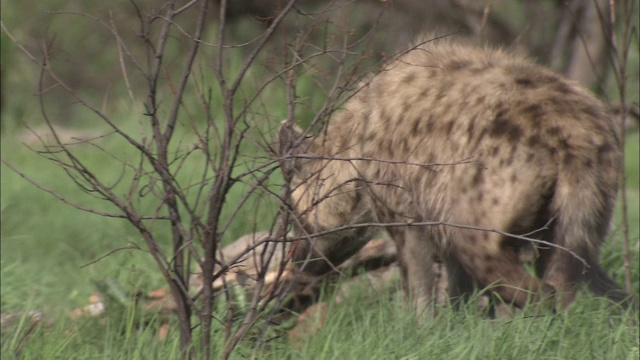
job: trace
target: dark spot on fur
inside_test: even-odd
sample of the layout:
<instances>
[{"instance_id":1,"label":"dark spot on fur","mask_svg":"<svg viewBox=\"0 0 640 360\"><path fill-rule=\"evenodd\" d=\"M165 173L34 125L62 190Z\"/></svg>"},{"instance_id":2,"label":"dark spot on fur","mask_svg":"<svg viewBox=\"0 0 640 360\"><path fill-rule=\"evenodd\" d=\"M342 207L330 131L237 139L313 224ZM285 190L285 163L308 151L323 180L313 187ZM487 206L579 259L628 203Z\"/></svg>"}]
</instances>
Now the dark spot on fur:
<instances>
[{"instance_id":1,"label":"dark spot on fur","mask_svg":"<svg viewBox=\"0 0 640 360\"><path fill-rule=\"evenodd\" d=\"M491 202L493 206L495 206L499 204L499 198L495 197L493 197Z\"/></svg>"},{"instance_id":2,"label":"dark spot on fur","mask_svg":"<svg viewBox=\"0 0 640 360\"><path fill-rule=\"evenodd\" d=\"M404 138L402 142L402 149L404 154L408 154L410 153L410 149L409 142L407 138Z\"/></svg>"},{"instance_id":3,"label":"dark spot on fur","mask_svg":"<svg viewBox=\"0 0 640 360\"><path fill-rule=\"evenodd\" d=\"M554 83L553 89L557 92L561 94L572 94L573 92L572 88L570 86L563 82L560 81L555 84Z\"/></svg>"},{"instance_id":4,"label":"dark spot on fur","mask_svg":"<svg viewBox=\"0 0 640 360\"><path fill-rule=\"evenodd\" d=\"M526 161L527 162L531 162L534 158L534 153L530 152L527 154Z\"/></svg>"},{"instance_id":5,"label":"dark spot on fur","mask_svg":"<svg viewBox=\"0 0 640 360\"><path fill-rule=\"evenodd\" d=\"M585 165L587 168L591 168L593 167L593 163L592 163L591 159L587 159L586 158Z\"/></svg>"},{"instance_id":6,"label":"dark spot on fur","mask_svg":"<svg viewBox=\"0 0 640 360\"><path fill-rule=\"evenodd\" d=\"M389 140L385 142L385 146L383 147L386 148L387 152L392 159L394 158L395 152L395 147L393 146L393 142L390 138Z\"/></svg>"},{"instance_id":7,"label":"dark spot on fur","mask_svg":"<svg viewBox=\"0 0 640 360\"><path fill-rule=\"evenodd\" d=\"M526 105L522 110L523 112L531 117L532 120L538 120L538 118L542 117L543 112L541 106L537 104Z\"/></svg>"},{"instance_id":8,"label":"dark spot on fur","mask_svg":"<svg viewBox=\"0 0 640 360\"><path fill-rule=\"evenodd\" d=\"M405 114L410 110L411 106L409 102L407 101L405 101L402 106L402 113ZM405 117L401 116L401 119Z\"/></svg>"},{"instance_id":9,"label":"dark spot on fur","mask_svg":"<svg viewBox=\"0 0 640 360\"><path fill-rule=\"evenodd\" d=\"M435 122L433 118L430 116L428 120L427 119L426 130L429 134L430 133L433 131L434 123Z\"/></svg>"},{"instance_id":10,"label":"dark spot on fur","mask_svg":"<svg viewBox=\"0 0 640 360\"><path fill-rule=\"evenodd\" d=\"M483 181L483 168L479 166L478 166L476 170L476 172L472 179L472 185L476 186L481 184Z\"/></svg>"},{"instance_id":11,"label":"dark spot on fur","mask_svg":"<svg viewBox=\"0 0 640 360\"><path fill-rule=\"evenodd\" d=\"M452 131L454 126L454 122L452 121L451 121L447 123L445 127L445 131L446 135L450 135Z\"/></svg>"},{"instance_id":12,"label":"dark spot on fur","mask_svg":"<svg viewBox=\"0 0 640 360\"><path fill-rule=\"evenodd\" d=\"M597 153L599 158L607 156L615 149L610 143L604 143L597 148Z\"/></svg>"},{"instance_id":13,"label":"dark spot on fur","mask_svg":"<svg viewBox=\"0 0 640 360\"><path fill-rule=\"evenodd\" d=\"M365 137L365 142L371 142L375 139L376 135L374 131L367 131Z\"/></svg>"},{"instance_id":14,"label":"dark spot on fur","mask_svg":"<svg viewBox=\"0 0 640 360\"><path fill-rule=\"evenodd\" d=\"M551 74L547 74L542 76L537 80L541 83L545 84L549 84L553 82L556 82L560 80L558 76Z\"/></svg>"},{"instance_id":15,"label":"dark spot on fur","mask_svg":"<svg viewBox=\"0 0 640 360\"><path fill-rule=\"evenodd\" d=\"M506 110L502 109L497 112L493 122L490 127L490 136L495 138L502 137L506 137L507 139L512 145L519 141L523 134L522 128L518 125L506 118Z\"/></svg>"},{"instance_id":16,"label":"dark spot on fur","mask_svg":"<svg viewBox=\"0 0 640 360\"><path fill-rule=\"evenodd\" d=\"M461 70L466 68L470 66L470 62L461 60L455 60L449 63L449 69L454 70Z\"/></svg>"},{"instance_id":17,"label":"dark spot on fur","mask_svg":"<svg viewBox=\"0 0 640 360\"><path fill-rule=\"evenodd\" d=\"M563 151L568 151L571 147L568 140L568 137L560 137L558 141L558 148Z\"/></svg>"},{"instance_id":18,"label":"dark spot on fur","mask_svg":"<svg viewBox=\"0 0 640 360\"><path fill-rule=\"evenodd\" d=\"M478 202L482 202L484 196L482 192L479 192L476 197L476 198Z\"/></svg>"},{"instance_id":19,"label":"dark spot on fur","mask_svg":"<svg viewBox=\"0 0 640 360\"><path fill-rule=\"evenodd\" d=\"M493 274L495 271L494 267L490 265L488 265L484 268L484 272L488 275Z\"/></svg>"},{"instance_id":20,"label":"dark spot on fur","mask_svg":"<svg viewBox=\"0 0 640 360\"><path fill-rule=\"evenodd\" d=\"M436 95L435 100L438 101L442 100L446 95L448 91L444 89L440 89Z\"/></svg>"},{"instance_id":21,"label":"dark spot on fur","mask_svg":"<svg viewBox=\"0 0 640 360\"><path fill-rule=\"evenodd\" d=\"M474 144L471 148L474 152L477 148L477 147L479 144L483 139L487 132L487 128L482 128L477 137L475 140Z\"/></svg>"},{"instance_id":22,"label":"dark spot on fur","mask_svg":"<svg viewBox=\"0 0 640 360\"><path fill-rule=\"evenodd\" d=\"M551 126L545 130L545 134L548 136L553 137L557 137L561 135L560 128L557 126Z\"/></svg>"},{"instance_id":23,"label":"dark spot on fur","mask_svg":"<svg viewBox=\"0 0 640 360\"><path fill-rule=\"evenodd\" d=\"M363 120L365 124L368 124L370 120L371 113L372 112L368 111L364 113Z\"/></svg>"},{"instance_id":24,"label":"dark spot on fur","mask_svg":"<svg viewBox=\"0 0 640 360\"><path fill-rule=\"evenodd\" d=\"M518 181L518 177L517 174L513 173L515 174L512 174L510 179L511 183L516 183Z\"/></svg>"},{"instance_id":25,"label":"dark spot on fur","mask_svg":"<svg viewBox=\"0 0 640 360\"><path fill-rule=\"evenodd\" d=\"M537 135L532 135L527 138L526 144L530 147L534 148L538 147L541 143L541 140L539 136Z\"/></svg>"},{"instance_id":26,"label":"dark spot on fur","mask_svg":"<svg viewBox=\"0 0 640 360\"><path fill-rule=\"evenodd\" d=\"M490 153L489 151L490 156L494 157L498 154L499 150L499 147L497 146L495 146L491 148Z\"/></svg>"},{"instance_id":27,"label":"dark spot on fur","mask_svg":"<svg viewBox=\"0 0 640 360\"><path fill-rule=\"evenodd\" d=\"M488 254L484 254L483 257L483 261L485 262L489 262L493 261L493 256L492 256Z\"/></svg>"},{"instance_id":28,"label":"dark spot on fur","mask_svg":"<svg viewBox=\"0 0 640 360\"><path fill-rule=\"evenodd\" d=\"M589 117L596 119L601 117L603 116L600 110L597 108L593 106L586 106L582 108L581 111Z\"/></svg>"},{"instance_id":29,"label":"dark spot on fur","mask_svg":"<svg viewBox=\"0 0 640 360\"><path fill-rule=\"evenodd\" d=\"M383 110L382 111L380 116L383 123L387 124L391 124L392 122L392 117L387 113Z\"/></svg>"},{"instance_id":30,"label":"dark spot on fur","mask_svg":"<svg viewBox=\"0 0 640 360\"><path fill-rule=\"evenodd\" d=\"M519 77L515 79L515 82L516 84L525 88L531 88L535 87L535 83L529 78L523 77Z\"/></svg>"},{"instance_id":31,"label":"dark spot on fur","mask_svg":"<svg viewBox=\"0 0 640 360\"><path fill-rule=\"evenodd\" d=\"M561 115L572 115L567 119L576 119L575 114L578 110L580 104L570 98L564 96L562 97L557 97L551 98L546 101L547 103L551 104L554 111Z\"/></svg>"},{"instance_id":32,"label":"dark spot on fur","mask_svg":"<svg viewBox=\"0 0 640 360\"><path fill-rule=\"evenodd\" d=\"M476 237L474 236L470 236L468 239L471 245L475 245L477 241Z\"/></svg>"},{"instance_id":33,"label":"dark spot on fur","mask_svg":"<svg viewBox=\"0 0 640 360\"><path fill-rule=\"evenodd\" d=\"M475 118L470 121L468 126L467 129L468 138L471 139L474 131L475 125L475 120L476 120Z\"/></svg>"},{"instance_id":34,"label":"dark spot on fur","mask_svg":"<svg viewBox=\"0 0 640 360\"><path fill-rule=\"evenodd\" d=\"M404 77L403 82L406 84L411 84L416 78L415 73L411 72Z\"/></svg>"},{"instance_id":35,"label":"dark spot on fur","mask_svg":"<svg viewBox=\"0 0 640 360\"><path fill-rule=\"evenodd\" d=\"M481 73L487 70L488 68L489 67L477 66L473 66L469 68L468 67L468 71L476 75Z\"/></svg>"},{"instance_id":36,"label":"dark spot on fur","mask_svg":"<svg viewBox=\"0 0 640 360\"><path fill-rule=\"evenodd\" d=\"M563 161L564 165L570 165L575 159L576 158L575 155L570 152L565 152L567 153L564 153Z\"/></svg>"},{"instance_id":37,"label":"dark spot on fur","mask_svg":"<svg viewBox=\"0 0 640 360\"><path fill-rule=\"evenodd\" d=\"M418 134L419 130L420 122L421 124L421 118L417 117L413 120L412 127L412 134Z\"/></svg>"}]
</instances>

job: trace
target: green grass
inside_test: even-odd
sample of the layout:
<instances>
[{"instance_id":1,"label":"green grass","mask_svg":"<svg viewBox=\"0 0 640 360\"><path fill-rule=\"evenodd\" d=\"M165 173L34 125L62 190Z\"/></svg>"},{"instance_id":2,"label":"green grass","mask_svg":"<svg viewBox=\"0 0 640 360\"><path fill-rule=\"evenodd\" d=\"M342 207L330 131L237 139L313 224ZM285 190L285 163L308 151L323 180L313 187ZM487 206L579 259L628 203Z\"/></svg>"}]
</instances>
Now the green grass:
<instances>
[{"instance_id":1,"label":"green grass","mask_svg":"<svg viewBox=\"0 0 640 360\"><path fill-rule=\"evenodd\" d=\"M363 295L335 308L321 330L302 347L291 355L291 349L285 348L279 353L271 354L273 359L286 357L304 359L517 359L633 359L638 350L637 327L628 327L628 315L612 311L605 303L581 298L570 311L556 315L548 314L539 315L522 313L509 320L502 319L490 320L473 310L473 306L466 306L459 313L447 312L436 318L419 323L398 306L397 302L389 299Z\"/></svg>"},{"instance_id":2,"label":"green grass","mask_svg":"<svg viewBox=\"0 0 640 360\"><path fill-rule=\"evenodd\" d=\"M108 316L101 319L69 320L70 309L86 305L89 297L110 279L121 287L124 292L147 291L165 286L149 255L138 250L122 250L88 266L84 266L115 249L126 247L130 243L142 244L136 231L123 220L105 218L77 210L40 191L3 166L1 174L2 211L1 272L2 312L41 310L46 316L47 326L36 328L25 343L22 354L27 359L58 358L86 359L95 357L132 359L175 358L179 354L175 327L164 342L157 339L158 321L153 313L138 313L107 296ZM471 304L458 313L446 312L438 318L416 326L414 318L402 310L403 300L389 296L374 296L366 291L340 305L334 305L322 329L299 348L295 348L285 339L273 340L261 349L253 349L250 341L243 342L238 350L237 357L254 355L260 358L321 359L347 358L396 359L436 358L441 359L632 359L638 356L638 326L629 326L629 318L636 317L610 308L606 302L583 293L571 310L555 315L548 313L537 315L522 313L512 320L491 320L478 313ZM3 157L46 186L77 199L78 190L59 169L5 137L2 146ZM634 292L638 293L638 209L637 164L637 134L630 134L627 141L628 191ZM611 238L602 250L602 263L619 283L624 283L619 214ZM30 324L25 321L2 335L2 354L10 356L20 343ZM101 152L89 147L82 153L88 163L96 165L105 174L119 171L117 166L105 161ZM225 237L230 240L250 230L242 220L255 217L254 208L250 206ZM81 203L107 208L94 198L80 196ZM243 194L243 188L232 191L229 203L233 204ZM222 347L218 333L216 351Z\"/></svg>"}]
</instances>

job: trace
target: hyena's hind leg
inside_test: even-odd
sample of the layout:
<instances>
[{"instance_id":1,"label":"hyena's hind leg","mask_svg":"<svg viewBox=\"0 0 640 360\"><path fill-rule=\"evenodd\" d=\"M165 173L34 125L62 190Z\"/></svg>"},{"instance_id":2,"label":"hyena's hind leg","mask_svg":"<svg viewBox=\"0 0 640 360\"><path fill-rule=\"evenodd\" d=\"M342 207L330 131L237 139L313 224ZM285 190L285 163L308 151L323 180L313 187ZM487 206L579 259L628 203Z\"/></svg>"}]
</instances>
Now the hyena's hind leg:
<instances>
[{"instance_id":1,"label":"hyena's hind leg","mask_svg":"<svg viewBox=\"0 0 640 360\"><path fill-rule=\"evenodd\" d=\"M612 301L625 307L630 307L633 303L630 295L616 284L607 274L599 263L590 255L579 255L575 252L571 252L561 249L553 249L550 252L543 278L545 283L551 286L556 294L557 307L560 309L565 309L573 302L580 287L581 283L586 283L594 294L605 297Z\"/></svg>"},{"instance_id":2,"label":"hyena's hind leg","mask_svg":"<svg viewBox=\"0 0 640 360\"><path fill-rule=\"evenodd\" d=\"M567 308L574 300L582 282L586 283L595 295L602 296L626 308L634 305L630 295L625 291L607 274L599 263L596 256L582 250L574 249L570 252L562 249L554 248L543 252L540 259L544 265L542 269L544 282L553 288L557 298L557 307L561 309Z\"/></svg>"},{"instance_id":3,"label":"hyena's hind leg","mask_svg":"<svg viewBox=\"0 0 640 360\"><path fill-rule=\"evenodd\" d=\"M423 229L405 227L401 228L390 229L390 234L396 243L398 252L398 258L403 280L403 286L412 306L416 313L420 315L437 313L436 301L437 297L438 274L434 271L436 251L435 247Z\"/></svg>"},{"instance_id":4,"label":"hyena's hind leg","mask_svg":"<svg viewBox=\"0 0 640 360\"><path fill-rule=\"evenodd\" d=\"M459 232L467 242L453 240L452 245L452 252L464 271L471 276L480 287L489 287L491 291L501 297L505 303L523 307L531 300L535 301L544 298L552 293L552 289L545 285L528 271L523 265L518 254L513 248L503 245L507 239L503 235L485 231L464 230Z\"/></svg>"}]
</instances>

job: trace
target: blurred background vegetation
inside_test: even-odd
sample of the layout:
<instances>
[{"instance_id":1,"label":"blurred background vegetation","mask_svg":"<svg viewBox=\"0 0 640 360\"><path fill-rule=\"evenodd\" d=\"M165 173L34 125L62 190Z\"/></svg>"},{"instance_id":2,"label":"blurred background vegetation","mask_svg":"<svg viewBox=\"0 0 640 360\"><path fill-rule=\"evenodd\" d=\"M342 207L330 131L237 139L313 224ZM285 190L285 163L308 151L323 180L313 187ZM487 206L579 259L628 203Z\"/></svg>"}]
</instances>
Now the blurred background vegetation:
<instances>
[{"instance_id":1,"label":"blurred background vegetation","mask_svg":"<svg viewBox=\"0 0 640 360\"><path fill-rule=\"evenodd\" d=\"M439 35L455 33L459 36L471 36L497 46L504 46L527 53L538 61L581 82L597 93L607 102L616 103L618 96L608 62L609 50L593 2L605 9L602 15L606 23L608 1L568 1L546 0L537 1L401 0L389 1L367 0L331 2L326 0L301 0L280 30L284 33L273 42L290 42L297 29L307 27L316 33L316 44L327 44L327 31L353 33L350 38L354 43L370 31L375 33L352 47L353 52L371 57L370 65L406 47L418 35L425 32ZM112 34L95 20L116 25L123 40L142 58L143 44L136 35L141 31L136 8L127 0L103 2L54 0L47 1L23 0L2 0L2 22L20 43L35 54L41 54L45 45L52 56L52 64L64 80L79 93L92 98L104 108L126 111L130 104L122 78L116 42ZM41 117L35 99L38 72L2 31L1 37L2 95L2 132L21 127L23 122L38 123ZM235 44L246 54L252 46L251 41L259 36L283 4L283 0L243 0L230 2L227 14L229 26L227 44ZM61 89L50 88L45 99L54 121L67 125L90 127L86 114ZM628 72L628 99L638 99L638 43L636 35L630 52ZM185 38L177 33L172 36L166 66L169 73L186 53ZM140 0L134 2L145 16L161 15L164 2L159 0ZM218 16L215 5L208 19L209 38L213 42ZM134 90L145 85L145 80L132 71L130 80ZM189 27L196 17L183 16L178 18L179 26ZM313 15L323 11L325 25L311 24ZM266 58L278 57L282 48L275 44ZM589 55L583 52L586 45ZM634 17L638 19L636 6ZM179 6L187 1L178 1Z\"/></svg>"}]
</instances>

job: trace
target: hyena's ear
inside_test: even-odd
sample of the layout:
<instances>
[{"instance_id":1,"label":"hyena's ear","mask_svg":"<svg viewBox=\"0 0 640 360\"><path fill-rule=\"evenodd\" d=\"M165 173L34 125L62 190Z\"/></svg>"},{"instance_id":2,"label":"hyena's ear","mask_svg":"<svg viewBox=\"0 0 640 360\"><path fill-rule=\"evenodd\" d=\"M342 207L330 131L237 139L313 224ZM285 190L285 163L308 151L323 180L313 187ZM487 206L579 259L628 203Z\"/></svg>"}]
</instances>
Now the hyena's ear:
<instances>
[{"instance_id":1,"label":"hyena's ear","mask_svg":"<svg viewBox=\"0 0 640 360\"><path fill-rule=\"evenodd\" d=\"M302 159L296 159L294 156L308 151L309 145L309 140L304 138L304 131L292 122L284 120L281 124L279 131L279 141L278 154L281 158L280 165L284 175L290 182L293 173L298 172L300 167L303 163Z\"/></svg>"},{"instance_id":2,"label":"hyena's ear","mask_svg":"<svg viewBox=\"0 0 640 360\"><path fill-rule=\"evenodd\" d=\"M279 142L278 155L283 156L287 154L297 154L303 151L302 147L304 140L300 139L303 137L303 130L296 125L291 121L285 120L281 122L279 133Z\"/></svg>"}]
</instances>

